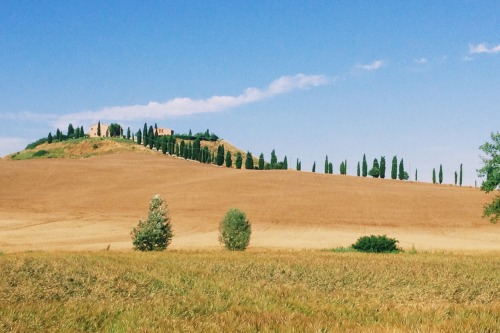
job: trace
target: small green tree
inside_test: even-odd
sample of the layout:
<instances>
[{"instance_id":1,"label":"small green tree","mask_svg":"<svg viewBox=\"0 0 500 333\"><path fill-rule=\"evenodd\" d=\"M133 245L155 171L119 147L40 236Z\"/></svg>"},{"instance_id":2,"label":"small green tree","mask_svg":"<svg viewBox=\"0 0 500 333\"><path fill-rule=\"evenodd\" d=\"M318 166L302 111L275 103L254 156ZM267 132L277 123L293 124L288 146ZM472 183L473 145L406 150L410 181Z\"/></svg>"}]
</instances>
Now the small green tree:
<instances>
[{"instance_id":1,"label":"small green tree","mask_svg":"<svg viewBox=\"0 0 500 333\"><path fill-rule=\"evenodd\" d=\"M230 151L228 150L226 153L225 164L227 168L231 168L232 166L232 156Z\"/></svg>"},{"instance_id":2,"label":"small green tree","mask_svg":"<svg viewBox=\"0 0 500 333\"><path fill-rule=\"evenodd\" d=\"M224 145L219 145L217 149L216 164L219 166L223 165L224 161Z\"/></svg>"},{"instance_id":3,"label":"small green tree","mask_svg":"<svg viewBox=\"0 0 500 333\"><path fill-rule=\"evenodd\" d=\"M277 158L274 148L271 153L271 158L270 163L271 169L275 169L277 164L278 164Z\"/></svg>"},{"instance_id":4,"label":"small green tree","mask_svg":"<svg viewBox=\"0 0 500 333\"><path fill-rule=\"evenodd\" d=\"M73 125L70 123L68 126L68 130L67 134L68 138L70 138L74 136L75 131Z\"/></svg>"},{"instance_id":5,"label":"small green tree","mask_svg":"<svg viewBox=\"0 0 500 333\"><path fill-rule=\"evenodd\" d=\"M224 218L221 221L219 227L219 242L225 246L227 250L236 251L242 251L246 249L250 241L251 231L251 225L244 212L235 208L231 208L226 214Z\"/></svg>"},{"instance_id":6,"label":"small green tree","mask_svg":"<svg viewBox=\"0 0 500 333\"><path fill-rule=\"evenodd\" d=\"M487 142L480 146L480 149L487 155L481 158L485 166L478 170L479 177L486 177L486 179L481 185L481 190L487 193L499 189L500 185L500 132L495 133L491 133L491 138L492 142ZM497 195L492 202L485 205L483 212L483 217L491 217L489 222L496 223L500 220L500 195Z\"/></svg>"},{"instance_id":7,"label":"small green tree","mask_svg":"<svg viewBox=\"0 0 500 333\"><path fill-rule=\"evenodd\" d=\"M436 182L436 172L434 167L433 169L432 176L432 181L434 185Z\"/></svg>"},{"instance_id":8,"label":"small green tree","mask_svg":"<svg viewBox=\"0 0 500 333\"><path fill-rule=\"evenodd\" d=\"M397 179L397 156L394 156L392 160L391 173L391 179Z\"/></svg>"},{"instance_id":9,"label":"small green tree","mask_svg":"<svg viewBox=\"0 0 500 333\"><path fill-rule=\"evenodd\" d=\"M245 169L254 169L254 164L252 154L249 152L247 152L245 164Z\"/></svg>"},{"instance_id":10,"label":"small green tree","mask_svg":"<svg viewBox=\"0 0 500 333\"><path fill-rule=\"evenodd\" d=\"M131 233L134 249L142 251L161 251L166 249L171 242L173 236L170 219L166 205L160 195L154 195L150 202L148 217L144 222L140 220L137 226L132 229Z\"/></svg>"},{"instance_id":11,"label":"small green tree","mask_svg":"<svg viewBox=\"0 0 500 333\"><path fill-rule=\"evenodd\" d=\"M326 155L324 167L324 171L326 175L327 174L329 173L329 166L328 155Z\"/></svg>"},{"instance_id":12,"label":"small green tree","mask_svg":"<svg viewBox=\"0 0 500 333\"><path fill-rule=\"evenodd\" d=\"M101 137L101 128L100 121L98 121L97 134L98 137Z\"/></svg>"},{"instance_id":13,"label":"small green tree","mask_svg":"<svg viewBox=\"0 0 500 333\"><path fill-rule=\"evenodd\" d=\"M403 251L397 247L398 240L386 237L386 235L380 236L370 235L372 236L364 236L359 238L352 246L354 249L362 252L377 253L381 253L398 252Z\"/></svg>"},{"instance_id":14,"label":"small green tree","mask_svg":"<svg viewBox=\"0 0 500 333\"><path fill-rule=\"evenodd\" d=\"M415 169L415 181L418 181L418 169Z\"/></svg>"},{"instance_id":15,"label":"small green tree","mask_svg":"<svg viewBox=\"0 0 500 333\"><path fill-rule=\"evenodd\" d=\"M264 170L265 162L263 153L261 153L259 157L258 166L259 170Z\"/></svg>"},{"instance_id":16,"label":"small green tree","mask_svg":"<svg viewBox=\"0 0 500 333\"><path fill-rule=\"evenodd\" d=\"M288 165L287 156L285 156L283 162L282 170L283 168L283 170L287 170L288 169Z\"/></svg>"},{"instance_id":17,"label":"small green tree","mask_svg":"<svg viewBox=\"0 0 500 333\"><path fill-rule=\"evenodd\" d=\"M344 164L344 162L342 161L340 165L340 169L339 167L340 171L340 174L343 175L344 175L344 167L345 169Z\"/></svg>"},{"instance_id":18,"label":"small green tree","mask_svg":"<svg viewBox=\"0 0 500 333\"><path fill-rule=\"evenodd\" d=\"M80 129L80 135L81 137L85 137L85 134L83 126L81 126Z\"/></svg>"},{"instance_id":19,"label":"small green tree","mask_svg":"<svg viewBox=\"0 0 500 333\"><path fill-rule=\"evenodd\" d=\"M333 174L333 165L330 161L330 163L328 163L328 174Z\"/></svg>"},{"instance_id":20,"label":"small green tree","mask_svg":"<svg viewBox=\"0 0 500 333\"><path fill-rule=\"evenodd\" d=\"M442 184L443 180L443 173L442 166L440 163L439 174L439 184Z\"/></svg>"},{"instance_id":21,"label":"small green tree","mask_svg":"<svg viewBox=\"0 0 500 333\"><path fill-rule=\"evenodd\" d=\"M455 171L454 174L454 185L456 186L457 185L458 177L457 171Z\"/></svg>"},{"instance_id":22,"label":"small green tree","mask_svg":"<svg viewBox=\"0 0 500 333\"><path fill-rule=\"evenodd\" d=\"M49 132L47 141L49 145L50 144L51 144L53 140L53 138L51 132Z\"/></svg>"},{"instance_id":23,"label":"small green tree","mask_svg":"<svg viewBox=\"0 0 500 333\"><path fill-rule=\"evenodd\" d=\"M236 169L241 169L242 165L242 160L243 160L241 152L238 151L236 154L236 159L235 161Z\"/></svg>"},{"instance_id":24,"label":"small green tree","mask_svg":"<svg viewBox=\"0 0 500 333\"><path fill-rule=\"evenodd\" d=\"M148 146L149 142L148 141L148 130L147 123L145 123L143 129L143 133L142 131L143 136L142 141L144 146Z\"/></svg>"},{"instance_id":25,"label":"small green tree","mask_svg":"<svg viewBox=\"0 0 500 333\"><path fill-rule=\"evenodd\" d=\"M312 172L315 173L316 171L316 165L315 160L312 167Z\"/></svg>"},{"instance_id":26,"label":"small green tree","mask_svg":"<svg viewBox=\"0 0 500 333\"><path fill-rule=\"evenodd\" d=\"M129 126L127 129L127 139L131 140L130 139L131 137L131 131Z\"/></svg>"},{"instance_id":27,"label":"small green tree","mask_svg":"<svg viewBox=\"0 0 500 333\"><path fill-rule=\"evenodd\" d=\"M379 163L376 157L373 162L373 165L370 171L369 170L369 175L373 177L374 178L378 178L380 175L380 168Z\"/></svg>"},{"instance_id":28,"label":"small green tree","mask_svg":"<svg viewBox=\"0 0 500 333\"><path fill-rule=\"evenodd\" d=\"M358 160L357 167L357 175L359 178L361 174L360 167L360 163Z\"/></svg>"},{"instance_id":29,"label":"small green tree","mask_svg":"<svg viewBox=\"0 0 500 333\"><path fill-rule=\"evenodd\" d=\"M386 165L385 156L382 156L380 162L380 169L379 167L380 178L384 179L385 177L386 169Z\"/></svg>"},{"instance_id":30,"label":"small green tree","mask_svg":"<svg viewBox=\"0 0 500 333\"><path fill-rule=\"evenodd\" d=\"M165 136L160 137L162 138L161 143L161 150L163 154L166 154L167 150L168 146L167 148L168 141L167 143L167 137Z\"/></svg>"},{"instance_id":31,"label":"small green tree","mask_svg":"<svg viewBox=\"0 0 500 333\"><path fill-rule=\"evenodd\" d=\"M142 133L140 129L139 129L136 135L137 140L137 144L139 144L139 146L142 142Z\"/></svg>"},{"instance_id":32,"label":"small green tree","mask_svg":"<svg viewBox=\"0 0 500 333\"><path fill-rule=\"evenodd\" d=\"M368 171L367 163L365 154L363 155L362 168L362 175L363 177L367 177Z\"/></svg>"},{"instance_id":33,"label":"small green tree","mask_svg":"<svg viewBox=\"0 0 500 333\"><path fill-rule=\"evenodd\" d=\"M459 180L459 185L462 186L463 172L462 168L462 164L460 164Z\"/></svg>"},{"instance_id":34,"label":"small green tree","mask_svg":"<svg viewBox=\"0 0 500 333\"><path fill-rule=\"evenodd\" d=\"M407 173L404 168L404 164L403 159L400 160L399 169L398 178L401 180L407 180L409 178Z\"/></svg>"}]
</instances>

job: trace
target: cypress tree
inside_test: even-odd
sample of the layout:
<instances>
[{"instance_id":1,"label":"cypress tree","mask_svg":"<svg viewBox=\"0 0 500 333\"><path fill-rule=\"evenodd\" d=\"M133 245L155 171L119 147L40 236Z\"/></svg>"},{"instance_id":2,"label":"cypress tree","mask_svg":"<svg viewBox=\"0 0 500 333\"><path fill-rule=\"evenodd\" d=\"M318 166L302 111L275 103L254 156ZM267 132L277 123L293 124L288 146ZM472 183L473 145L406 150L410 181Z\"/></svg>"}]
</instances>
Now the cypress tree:
<instances>
[{"instance_id":1,"label":"cypress tree","mask_svg":"<svg viewBox=\"0 0 500 333\"><path fill-rule=\"evenodd\" d=\"M53 140L53 138L51 132L49 132L47 141L49 145L50 144L51 144Z\"/></svg>"},{"instance_id":2,"label":"cypress tree","mask_svg":"<svg viewBox=\"0 0 500 333\"><path fill-rule=\"evenodd\" d=\"M249 152L247 152L245 164L245 169L254 169L254 164L252 154Z\"/></svg>"},{"instance_id":3,"label":"cypress tree","mask_svg":"<svg viewBox=\"0 0 500 333\"><path fill-rule=\"evenodd\" d=\"M344 165L344 175L347 175L347 161L345 158Z\"/></svg>"},{"instance_id":4,"label":"cypress tree","mask_svg":"<svg viewBox=\"0 0 500 333\"><path fill-rule=\"evenodd\" d=\"M166 154L167 150L167 138L166 136L162 136L161 145L161 150L163 154Z\"/></svg>"},{"instance_id":5,"label":"cypress tree","mask_svg":"<svg viewBox=\"0 0 500 333\"><path fill-rule=\"evenodd\" d=\"M374 178L378 178L380 174L380 168L379 163L376 157L373 162L373 165L370 171L369 170L369 175L373 177Z\"/></svg>"},{"instance_id":6,"label":"cypress tree","mask_svg":"<svg viewBox=\"0 0 500 333\"><path fill-rule=\"evenodd\" d=\"M418 171L419 170L415 169L415 181L418 181Z\"/></svg>"},{"instance_id":7,"label":"cypress tree","mask_svg":"<svg viewBox=\"0 0 500 333\"><path fill-rule=\"evenodd\" d=\"M83 126L81 126L80 131L80 135L81 137L85 137L84 129Z\"/></svg>"},{"instance_id":8,"label":"cypress tree","mask_svg":"<svg viewBox=\"0 0 500 333\"><path fill-rule=\"evenodd\" d=\"M181 140L179 149L180 151L180 156L184 157L185 158L186 158L185 151L185 141L183 140Z\"/></svg>"},{"instance_id":9,"label":"cypress tree","mask_svg":"<svg viewBox=\"0 0 500 333\"><path fill-rule=\"evenodd\" d=\"M74 136L75 131L73 125L70 123L68 126L68 132L67 132L68 134L67 135L69 139L71 137Z\"/></svg>"},{"instance_id":10,"label":"cypress tree","mask_svg":"<svg viewBox=\"0 0 500 333\"><path fill-rule=\"evenodd\" d=\"M271 169L275 169L278 163L277 161L277 157L274 148L271 153L271 158L270 163L271 165Z\"/></svg>"},{"instance_id":11,"label":"cypress tree","mask_svg":"<svg viewBox=\"0 0 500 333\"><path fill-rule=\"evenodd\" d=\"M462 170L462 164L460 164L459 179L459 185L462 186L463 173Z\"/></svg>"},{"instance_id":12,"label":"cypress tree","mask_svg":"<svg viewBox=\"0 0 500 333\"><path fill-rule=\"evenodd\" d=\"M367 177L368 171L367 163L365 154L363 155L362 168L362 175L363 177Z\"/></svg>"},{"instance_id":13,"label":"cypress tree","mask_svg":"<svg viewBox=\"0 0 500 333\"><path fill-rule=\"evenodd\" d=\"M316 165L315 161L314 161L312 169L312 172L315 173L316 171Z\"/></svg>"},{"instance_id":14,"label":"cypress tree","mask_svg":"<svg viewBox=\"0 0 500 333\"><path fill-rule=\"evenodd\" d=\"M231 168L232 166L232 156L229 150L228 150L226 154L225 163L227 168Z\"/></svg>"},{"instance_id":15,"label":"cypress tree","mask_svg":"<svg viewBox=\"0 0 500 333\"><path fill-rule=\"evenodd\" d=\"M98 137L101 137L101 128L100 121L98 121L97 133Z\"/></svg>"},{"instance_id":16,"label":"cypress tree","mask_svg":"<svg viewBox=\"0 0 500 333\"><path fill-rule=\"evenodd\" d=\"M200 152L201 146L201 142L199 137L198 137L194 140L193 145L193 155L192 159L200 161L201 159Z\"/></svg>"},{"instance_id":17,"label":"cypress tree","mask_svg":"<svg viewBox=\"0 0 500 333\"><path fill-rule=\"evenodd\" d=\"M380 162L380 178L384 179L385 178L386 168L385 156L382 156Z\"/></svg>"},{"instance_id":18,"label":"cypress tree","mask_svg":"<svg viewBox=\"0 0 500 333\"><path fill-rule=\"evenodd\" d=\"M436 175L435 168L433 168L432 177L432 181L434 185L436 182Z\"/></svg>"},{"instance_id":19,"label":"cypress tree","mask_svg":"<svg viewBox=\"0 0 500 333\"><path fill-rule=\"evenodd\" d=\"M328 163L328 174L333 174L333 165L330 161L330 163Z\"/></svg>"},{"instance_id":20,"label":"cypress tree","mask_svg":"<svg viewBox=\"0 0 500 333\"><path fill-rule=\"evenodd\" d=\"M203 149L203 153L204 163L211 163L210 152L208 148L208 146L204 146Z\"/></svg>"},{"instance_id":21,"label":"cypress tree","mask_svg":"<svg viewBox=\"0 0 500 333\"><path fill-rule=\"evenodd\" d=\"M264 160L264 156L262 152L259 157L259 159L258 166L259 170L264 170L265 161Z\"/></svg>"},{"instance_id":22,"label":"cypress tree","mask_svg":"<svg viewBox=\"0 0 500 333\"><path fill-rule=\"evenodd\" d=\"M76 138L80 138L80 128L78 127L77 126L74 133L74 137Z\"/></svg>"},{"instance_id":23,"label":"cypress tree","mask_svg":"<svg viewBox=\"0 0 500 333\"><path fill-rule=\"evenodd\" d=\"M191 140L189 143L188 141L187 149L186 149L187 151L188 159L192 159L193 155L193 148Z\"/></svg>"},{"instance_id":24,"label":"cypress tree","mask_svg":"<svg viewBox=\"0 0 500 333\"><path fill-rule=\"evenodd\" d=\"M130 139L131 138L131 134L130 127L128 127L127 130L127 139Z\"/></svg>"},{"instance_id":25,"label":"cypress tree","mask_svg":"<svg viewBox=\"0 0 500 333\"><path fill-rule=\"evenodd\" d=\"M458 177L457 171L455 171L454 174L454 185L456 186L457 185Z\"/></svg>"},{"instance_id":26,"label":"cypress tree","mask_svg":"<svg viewBox=\"0 0 500 333\"><path fill-rule=\"evenodd\" d=\"M329 166L328 155L326 155L324 169L325 174L328 174L329 172Z\"/></svg>"},{"instance_id":27,"label":"cypress tree","mask_svg":"<svg viewBox=\"0 0 500 333\"><path fill-rule=\"evenodd\" d=\"M139 129L136 135L137 140L137 144L139 144L139 146L142 142L142 133L140 129Z\"/></svg>"},{"instance_id":28,"label":"cypress tree","mask_svg":"<svg viewBox=\"0 0 500 333\"><path fill-rule=\"evenodd\" d=\"M143 129L143 139L142 141L145 147L146 146L148 145L148 130L147 123L145 123Z\"/></svg>"},{"instance_id":29,"label":"cypress tree","mask_svg":"<svg viewBox=\"0 0 500 333\"><path fill-rule=\"evenodd\" d=\"M344 162L342 161L340 165L340 174L343 175L344 173Z\"/></svg>"},{"instance_id":30,"label":"cypress tree","mask_svg":"<svg viewBox=\"0 0 500 333\"><path fill-rule=\"evenodd\" d=\"M301 171L301 163L297 157L296 165L296 169L297 171Z\"/></svg>"},{"instance_id":31,"label":"cypress tree","mask_svg":"<svg viewBox=\"0 0 500 333\"><path fill-rule=\"evenodd\" d=\"M154 137L152 131L148 133L148 136L149 148L152 149L154 145Z\"/></svg>"},{"instance_id":32,"label":"cypress tree","mask_svg":"<svg viewBox=\"0 0 500 333\"><path fill-rule=\"evenodd\" d=\"M216 164L219 166L223 165L224 161L224 145L219 145L217 151Z\"/></svg>"},{"instance_id":33,"label":"cypress tree","mask_svg":"<svg viewBox=\"0 0 500 333\"><path fill-rule=\"evenodd\" d=\"M396 179L397 177L397 156L394 156L392 160L391 175L391 179Z\"/></svg>"},{"instance_id":34,"label":"cypress tree","mask_svg":"<svg viewBox=\"0 0 500 333\"><path fill-rule=\"evenodd\" d=\"M406 177L405 176L404 163L402 158L400 161L399 167L399 171L398 178L401 180L405 180Z\"/></svg>"},{"instance_id":35,"label":"cypress tree","mask_svg":"<svg viewBox=\"0 0 500 333\"><path fill-rule=\"evenodd\" d=\"M360 163L358 160L357 167L357 176L360 177L361 173L360 167Z\"/></svg>"},{"instance_id":36,"label":"cypress tree","mask_svg":"<svg viewBox=\"0 0 500 333\"><path fill-rule=\"evenodd\" d=\"M162 144L162 139L160 139L160 137L156 134L155 133L154 145L156 150L159 151L160 151ZM165 136L162 136L162 138L165 138Z\"/></svg>"},{"instance_id":37,"label":"cypress tree","mask_svg":"<svg viewBox=\"0 0 500 333\"><path fill-rule=\"evenodd\" d=\"M288 165L287 156L284 157L283 165L283 169L286 170L288 169Z\"/></svg>"},{"instance_id":38,"label":"cypress tree","mask_svg":"<svg viewBox=\"0 0 500 333\"><path fill-rule=\"evenodd\" d=\"M440 164L439 175L439 184L442 184L443 180L443 175L442 164Z\"/></svg>"},{"instance_id":39,"label":"cypress tree","mask_svg":"<svg viewBox=\"0 0 500 333\"><path fill-rule=\"evenodd\" d=\"M179 144L176 143L175 146L175 154L176 156L180 156L180 149Z\"/></svg>"},{"instance_id":40,"label":"cypress tree","mask_svg":"<svg viewBox=\"0 0 500 333\"><path fill-rule=\"evenodd\" d=\"M241 169L242 165L242 156L240 152L238 151L236 154L236 162L235 160L236 167L237 169Z\"/></svg>"}]
</instances>

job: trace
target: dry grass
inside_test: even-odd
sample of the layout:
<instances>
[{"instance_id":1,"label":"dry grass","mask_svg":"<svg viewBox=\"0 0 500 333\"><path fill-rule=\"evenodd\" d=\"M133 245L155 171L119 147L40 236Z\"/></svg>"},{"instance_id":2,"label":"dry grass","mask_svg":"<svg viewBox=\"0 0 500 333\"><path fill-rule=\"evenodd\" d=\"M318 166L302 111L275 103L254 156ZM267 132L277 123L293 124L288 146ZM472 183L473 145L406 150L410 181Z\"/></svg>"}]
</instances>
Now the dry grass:
<instances>
[{"instance_id":1,"label":"dry grass","mask_svg":"<svg viewBox=\"0 0 500 333\"><path fill-rule=\"evenodd\" d=\"M228 169L158 154L138 145L126 145L135 148L135 152L126 152L76 159L44 159L0 162L0 251L9 252L32 250L98 250L110 245L112 249L131 249L130 229L146 216L150 197L160 193L169 206L175 235L171 247L175 249L209 248L218 247L217 237L218 223L228 209L234 207L244 210L254 226L250 246L256 248L286 248L303 249L348 246L361 236L372 234L386 234L390 237L399 239L403 248L410 249L413 245L419 250L500 250L499 225L493 225L481 218L483 205L492 198L475 188L461 188L452 186L290 171L256 171ZM126 149L110 140L98 140L97 144L104 143L96 150L114 152Z\"/></svg>"},{"instance_id":2,"label":"dry grass","mask_svg":"<svg viewBox=\"0 0 500 333\"><path fill-rule=\"evenodd\" d=\"M27 253L7 254L0 257L0 328L4 331L99 331L120 332L173 331L250 332L285 331L308 332L357 331L386 332L497 332L500 325L500 253L466 254L432 253L381 255L311 251L251 251L243 254L218 251L168 251L164 253L115 253L111 252L77 253Z\"/></svg>"}]
</instances>

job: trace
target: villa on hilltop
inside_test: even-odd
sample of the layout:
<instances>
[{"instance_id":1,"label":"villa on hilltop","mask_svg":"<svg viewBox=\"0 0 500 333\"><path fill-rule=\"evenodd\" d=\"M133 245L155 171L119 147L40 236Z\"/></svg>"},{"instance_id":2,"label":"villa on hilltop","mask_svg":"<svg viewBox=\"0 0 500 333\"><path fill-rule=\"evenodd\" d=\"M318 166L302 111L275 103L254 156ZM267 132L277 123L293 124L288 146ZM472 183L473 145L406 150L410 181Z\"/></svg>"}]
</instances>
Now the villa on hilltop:
<instances>
[{"instance_id":1,"label":"villa on hilltop","mask_svg":"<svg viewBox=\"0 0 500 333\"><path fill-rule=\"evenodd\" d=\"M161 127L157 128L157 132L159 136L173 136L175 132L171 129L167 128L159 128ZM100 125L101 137L109 137L109 129L110 125L105 124L101 123ZM89 131L88 132L89 137L99 137L98 133L98 124L95 124L91 126Z\"/></svg>"}]
</instances>

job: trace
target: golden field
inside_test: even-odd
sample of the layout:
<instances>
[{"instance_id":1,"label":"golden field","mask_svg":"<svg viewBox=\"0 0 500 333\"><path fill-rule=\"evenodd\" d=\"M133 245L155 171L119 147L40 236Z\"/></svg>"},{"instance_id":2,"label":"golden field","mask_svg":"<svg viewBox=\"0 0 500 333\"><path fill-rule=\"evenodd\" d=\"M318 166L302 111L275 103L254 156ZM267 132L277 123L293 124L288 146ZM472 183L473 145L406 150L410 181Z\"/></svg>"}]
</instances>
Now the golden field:
<instances>
[{"instance_id":1,"label":"golden field","mask_svg":"<svg viewBox=\"0 0 500 333\"><path fill-rule=\"evenodd\" d=\"M98 250L110 246L111 250L131 249L130 229L147 216L149 200L154 194L160 194L168 204L174 232L171 249L218 248L217 234L219 222L229 208L234 207L244 210L252 224L253 231L250 248L317 249L351 245L361 235L384 234L400 240L400 246L406 249L414 247L420 250L500 250L500 236L499 227L482 218L482 206L494 196L484 194L480 189L385 179L377 179L294 171L264 171L228 169L163 155L137 145L121 145L110 140L103 140L98 150L105 155L82 158L55 158L12 161L0 159L0 252L12 252L30 250ZM85 141L74 147L64 148L75 156L92 152L92 144Z\"/></svg>"}]
</instances>

